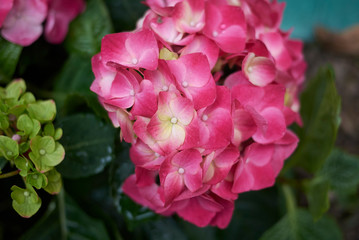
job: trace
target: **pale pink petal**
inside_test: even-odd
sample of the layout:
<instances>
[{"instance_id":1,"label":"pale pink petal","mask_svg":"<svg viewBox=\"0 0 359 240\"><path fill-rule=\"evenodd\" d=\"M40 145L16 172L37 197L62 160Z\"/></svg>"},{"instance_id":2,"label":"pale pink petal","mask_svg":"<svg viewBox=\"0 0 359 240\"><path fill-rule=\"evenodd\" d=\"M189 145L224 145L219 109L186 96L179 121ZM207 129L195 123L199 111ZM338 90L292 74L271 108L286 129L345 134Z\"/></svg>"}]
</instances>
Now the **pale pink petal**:
<instances>
[{"instance_id":1,"label":"pale pink petal","mask_svg":"<svg viewBox=\"0 0 359 240\"><path fill-rule=\"evenodd\" d=\"M18 0L14 2L13 7L8 14L3 23L1 31L3 37L9 41L23 46L27 46L31 44L41 36L43 30L42 23L47 15L47 0Z\"/></svg>"},{"instance_id":2,"label":"pale pink petal","mask_svg":"<svg viewBox=\"0 0 359 240\"><path fill-rule=\"evenodd\" d=\"M205 24L204 0L183 0L175 5L173 13L173 17L175 21L177 30L180 32L193 33L199 32L203 28Z\"/></svg>"}]
</instances>

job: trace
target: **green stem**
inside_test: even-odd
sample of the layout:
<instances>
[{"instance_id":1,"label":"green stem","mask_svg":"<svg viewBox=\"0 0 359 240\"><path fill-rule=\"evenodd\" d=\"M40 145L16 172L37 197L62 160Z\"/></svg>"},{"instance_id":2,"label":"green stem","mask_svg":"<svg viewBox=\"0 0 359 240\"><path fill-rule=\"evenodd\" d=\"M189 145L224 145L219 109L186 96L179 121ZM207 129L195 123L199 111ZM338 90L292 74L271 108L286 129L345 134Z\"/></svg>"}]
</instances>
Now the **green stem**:
<instances>
[{"instance_id":1,"label":"green stem","mask_svg":"<svg viewBox=\"0 0 359 240\"><path fill-rule=\"evenodd\" d=\"M282 187L284 195L286 202L287 212L289 220L289 222L294 233L295 232L296 234L297 230L297 220L296 201L294 195L290 186L286 184L283 184Z\"/></svg>"},{"instance_id":2,"label":"green stem","mask_svg":"<svg viewBox=\"0 0 359 240\"><path fill-rule=\"evenodd\" d=\"M16 171L8 172L9 173L0 174L0 179L3 179L11 177L16 175L21 171L18 170L14 170Z\"/></svg>"},{"instance_id":3,"label":"green stem","mask_svg":"<svg viewBox=\"0 0 359 240\"><path fill-rule=\"evenodd\" d=\"M58 205L60 222L61 230L61 239L63 240L67 240L68 233L66 223L66 215L65 202L65 198L64 189L62 188L58 195Z\"/></svg>"}]
</instances>

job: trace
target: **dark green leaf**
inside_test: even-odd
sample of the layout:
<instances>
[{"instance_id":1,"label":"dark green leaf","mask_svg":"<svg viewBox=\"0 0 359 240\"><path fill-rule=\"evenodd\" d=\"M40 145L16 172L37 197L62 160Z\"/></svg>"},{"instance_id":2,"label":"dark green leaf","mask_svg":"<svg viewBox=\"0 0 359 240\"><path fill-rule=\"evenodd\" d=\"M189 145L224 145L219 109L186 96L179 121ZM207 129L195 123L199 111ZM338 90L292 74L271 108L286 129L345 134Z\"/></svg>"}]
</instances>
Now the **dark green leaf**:
<instances>
[{"instance_id":1,"label":"dark green leaf","mask_svg":"<svg viewBox=\"0 0 359 240\"><path fill-rule=\"evenodd\" d=\"M8 161L4 158L2 157L0 157L0 174L1 172L1 171L5 166Z\"/></svg>"},{"instance_id":2,"label":"dark green leaf","mask_svg":"<svg viewBox=\"0 0 359 240\"><path fill-rule=\"evenodd\" d=\"M104 225L100 220L92 218L82 211L76 203L68 197L66 195L65 206L65 226L68 233L68 238L66 239L73 240L85 239L92 240L108 240L109 238L108 234ZM59 218L59 209L50 204L49 209L46 215L21 238L23 240L28 240L33 239L40 240L57 239L61 239L61 228Z\"/></svg>"},{"instance_id":3,"label":"dark green leaf","mask_svg":"<svg viewBox=\"0 0 359 240\"><path fill-rule=\"evenodd\" d=\"M300 140L297 150L289 160L287 167L297 164L312 172L316 172L324 163L331 151L335 141L338 128L340 121L339 115L340 111L340 105L341 101L336 89L334 79L335 81L333 70L329 67L320 69L320 70L316 77L309 82L309 84L301 96L301 114L305 128L301 128L298 133Z\"/></svg>"},{"instance_id":4,"label":"dark green leaf","mask_svg":"<svg viewBox=\"0 0 359 240\"><path fill-rule=\"evenodd\" d=\"M349 154L337 149L334 149L320 172L321 175L327 179L330 183L332 187L339 190L348 189L355 187L359 184L359 157Z\"/></svg>"},{"instance_id":5,"label":"dark green leaf","mask_svg":"<svg viewBox=\"0 0 359 240\"><path fill-rule=\"evenodd\" d=\"M315 220L317 220L328 210L330 205L329 201L329 197L328 195L330 186L329 182L326 178L320 177L314 177L308 184L308 190L307 194L309 206L310 213L312 214Z\"/></svg>"},{"instance_id":6,"label":"dark green leaf","mask_svg":"<svg viewBox=\"0 0 359 240\"><path fill-rule=\"evenodd\" d=\"M186 240L188 239L183 231L183 229L171 218L161 218L161 219L154 221L149 222L149 223L144 226L145 232L149 240L170 240L168 239L175 240ZM211 239L207 239L205 240L209 240Z\"/></svg>"},{"instance_id":7,"label":"dark green leaf","mask_svg":"<svg viewBox=\"0 0 359 240\"><path fill-rule=\"evenodd\" d=\"M127 31L133 30L136 26L136 22L143 16L145 11L148 7L141 2L143 1L135 0L137 1L129 0L120 0L122 1L114 0L104 0L108 6L109 11L113 20L116 32Z\"/></svg>"},{"instance_id":8,"label":"dark green leaf","mask_svg":"<svg viewBox=\"0 0 359 240\"><path fill-rule=\"evenodd\" d=\"M115 129L109 124L105 124L94 116L89 114L85 115L78 115L73 115L65 118L60 121L59 125L63 130L64 134L61 140L66 151L65 159L57 168L64 177L72 178L76 178L88 176L101 172L104 168L113 158L114 140Z\"/></svg>"},{"instance_id":9,"label":"dark green leaf","mask_svg":"<svg viewBox=\"0 0 359 240\"><path fill-rule=\"evenodd\" d=\"M89 0L86 5L86 9L84 13L74 20L70 25L69 31L65 43L69 52L82 54L90 57L94 55L100 51L101 41L103 37L113 31L112 24L109 14L105 5L102 0Z\"/></svg>"},{"instance_id":10,"label":"dark green leaf","mask_svg":"<svg viewBox=\"0 0 359 240\"><path fill-rule=\"evenodd\" d=\"M12 78L14 72L16 68L18 60L22 50L22 47L18 45L11 43L0 37L0 83L8 83Z\"/></svg>"},{"instance_id":11,"label":"dark green leaf","mask_svg":"<svg viewBox=\"0 0 359 240\"><path fill-rule=\"evenodd\" d=\"M290 220L288 215L285 215L280 221L267 231L264 234L260 239L263 240L327 240L341 240L342 236L338 226L335 221L328 217L324 217L314 223L312 216L308 211L300 209L296 209L296 216L294 224Z\"/></svg>"},{"instance_id":12,"label":"dark green leaf","mask_svg":"<svg viewBox=\"0 0 359 240\"><path fill-rule=\"evenodd\" d=\"M239 194L238 199L235 203L236 205L231 222L227 228L223 230L217 229L217 239L236 240L238 239L243 240L250 240L257 239L270 227L280 219L278 201L278 194L276 188L271 188L259 191L253 191Z\"/></svg>"}]
</instances>

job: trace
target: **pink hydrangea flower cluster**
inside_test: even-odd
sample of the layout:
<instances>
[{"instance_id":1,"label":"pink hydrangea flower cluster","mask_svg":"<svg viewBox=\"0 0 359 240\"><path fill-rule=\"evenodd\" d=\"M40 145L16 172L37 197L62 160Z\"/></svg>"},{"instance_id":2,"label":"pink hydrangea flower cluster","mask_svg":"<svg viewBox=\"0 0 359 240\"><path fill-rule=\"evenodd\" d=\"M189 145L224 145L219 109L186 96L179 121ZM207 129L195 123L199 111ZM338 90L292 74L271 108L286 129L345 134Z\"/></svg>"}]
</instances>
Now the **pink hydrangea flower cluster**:
<instances>
[{"instance_id":1,"label":"pink hydrangea flower cluster","mask_svg":"<svg viewBox=\"0 0 359 240\"><path fill-rule=\"evenodd\" d=\"M224 228L229 224L238 194L246 191L257 190L272 186L283 165L284 160L296 149L298 139L287 127L296 120L300 124L298 93L303 82L306 64L303 58L301 41L289 39L289 33L279 30L284 4L267 0L146 0L149 9L138 23L135 31L107 35L102 39L101 52L93 57L92 64L95 77L91 90L97 93L100 101L107 111L114 125L121 128L121 135L125 141L131 143L130 156L136 167L135 173L124 182L123 191L135 201L162 215L177 214L184 219L200 227L212 225Z\"/></svg>"},{"instance_id":2,"label":"pink hydrangea flower cluster","mask_svg":"<svg viewBox=\"0 0 359 240\"><path fill-rule=\"evenodd\" d=\"M42 33L44 31L46 40L51 43L56 44L61 43L64 39L67 33L69 23L80 13L84 10L85 6L84 0L1 0L0 13L0 28L2 37L13 43L24 46L28 46L38 39ZM45 29L43 30L43 23L46 19Z\"/></svg>"}]
</instances>

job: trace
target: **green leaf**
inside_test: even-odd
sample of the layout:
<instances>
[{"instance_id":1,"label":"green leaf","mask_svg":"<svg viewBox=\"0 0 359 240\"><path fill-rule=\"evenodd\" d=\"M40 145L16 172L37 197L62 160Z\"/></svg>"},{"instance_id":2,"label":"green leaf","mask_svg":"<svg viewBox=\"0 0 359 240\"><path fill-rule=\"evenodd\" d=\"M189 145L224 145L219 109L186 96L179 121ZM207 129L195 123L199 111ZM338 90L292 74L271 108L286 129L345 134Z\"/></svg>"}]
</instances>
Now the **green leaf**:
<instances>
[{"instance_id":1,"label":"green leaf","mask_svg":"<svg viewBox=\"0 0 359 240\"><path fill-rule=\"evenodd\" d=\"M28 174L28 172L31 168L31 163L25 158L18 156L20 157L17 157L14 161L15 164L18 169L21 170L19 174L23 177L26 177Z\"/></svg>"},{"instance_id":2,"label":"green leaf","mask_svg":"<svg viewBox=\"0 0 359 240\"><path fill-rule=\"evenodd\" d=\"M63 130L61 128L57 128L55 131L54 135L54 139L57 140L58 140L62 137L63 133Z\"/></svg>"},{"instance_id":3,"label":"green leaf","mask_svg":"<svg viewBox=\"0 0 359 240\"><path fill-rule=\"evenodd\" d=\"M29 174L28 174L26 178L26 183L27 183L38 189L40 189L44 187L48 184L48 181L45 175L41 173L37 172L33 172Z\"/></svg>"},{"instance_id":4,"label":"green leaf","mask_svg":"<svg viewBox=\"0 0 359 240\"><path fill-rule=\"evenodd\" d=\"M56 113L56 106L54 101L52 100L41 101L39 100L38 102L32 103L28 105L27 110L29 112L29 116L38 120L42 123L54 120Z\"/></svg>"},{"instance_id":5,"label":"green leaf","mask_svg":"<svg viewBox=\"0 0 359 240\"><path fill-rule=\"evenodd\" d=\"M64 217L64 227L68 234L67 239L70 240L81 240L79 239L96 240L100 239L103 240L108 240L110 239L105 226L102 221L89 216L71 199L67 195L65 196ZM61 230L60 218L59 214L59 210L62 211L57 207L56 209L51 203L49 209L46 215L26 232L20 239L23 240L30 240L34 239L38 240L59 239L63 238Z\"/></svg>"},{"instance_id":6,"label":"green leaf","mask_svg":"<svg viewBox=\"0 0 359 240\"><path fill-rule=\"evenodd\" d=\"M338 149L334 149L319 174L326 178L334 189L338 189L340 190L353 188L358 186L359 182L359 157L352 155L346 153Z\"/></svg>"},{"instance_id":7,"label":"green leaf","mask_svg":"<svg viewBox=\"0 0 359 240\"><path fill-rule=\"evenodd\" d=\"M75 19L70 25L69 31L66 39L65 44L67 48L70 53L77 53L91 57L100 51L101 41L104 36L109 33L113 32L112 23L109 14L105 5L102 0L88 0L86 6L85 12Z\"/></svg>"},{"instance_id":8,"label":"green leaf","mask_svg":"<svg viewBox=\"0 0 359 240\"><path fill-rule=\"evenodd\" d=\"M0 37L0 83L6 83L10 81L16 68L22 49L22 47L18 45L11 43Z\"/></svg>"},{"instance_id":9,"label":"green leaf","mask_svg":"<svg viewBox=\"0 0 359 240\"><path fill-rule=\"evenodd\" d=\"M9 127L9 120L7 114L5 114L1 112L0 113L0 129L5 130Z\"/></svg>"},{"instance_id":10,"label":"green leaf","mask_svg":"<svg viewBox=\"0 0 359 240\"><path fill-rule=\"evenodd\" d=\"M58 111L59 116L64 116L78 112L78 107L84 105L90 108L98 115L102 117L108 115L98 101L96 94L90 91L90 86L94 79L91 66L91 62L89 58L78 55L72 54L65 63L60 73L56 79L55 86L55 93L56 91L55 100L57 105Z\"/></svg>"},{"instance_id":11,"label":"green leaf","mask_svg":"<svg viewBox=\"0 0 359 240\"><path fill-rule=\"evenodd\" d=\"M32 216L38 211L41 206L41 200L33 188L30 184L26 184L26 189L23 189L16 186L12 186L11 191L12 189L11 197L13 200L12 206L19 215L23 217L28 218Z\"/></svg>"},{"instance_id":12,"label":"green leaf","mask_svg":"<svg viewBox=\"0 0 359 240\"><path fill-rule=\"evenodd\" d=\"M319 176L312 179L308 184L307 194L309 206L310 213L314 216L314 220L318 220L329 208L330 205L329 200L329 194L328 196L330 186L329 181L325 178Z\"/></svg>"},{"instance_id":13,"label":"green leaf","mask_svg":"<svg viewBox=\"0 0 359 240\"><path fill-rule=\"evenodd\" d=\"M329 155L333 147L335 141L340 120L339 114L341 101L336 89L334 73L332 68L321 68L316 77L310 81L307 87L301 96L301 113L304 128L299 129L298 134L300 141L297 149L288 162L286 169L296 164L301 166L313 173L320 169Z\"/></svg>"},{"instance_id":14,"label":"green leaf","mask_svg":"<svg viewBox=\"0 0 359 240\"><path fill-rule=\"evenodd\" d=\"M10 138L6 136L0 136L0 156L2 156L6 158L8 160L12 160L16 158L18 156L19 152L19 146L17 142Z\"/></svg>"},{"instance_id":15,"label":"green leaf","mask_svg":"<svg viewBox=\"0 0 359 240\"><path fill-rule=\"evenodd\" d=\"M47 136L42 137L40 136L36 136L31 140L30 145L32 152L29 153L29 156L35 165L37 170L41 172L45 172L49 170L54 166L58 165L64 158L65 152L63 146L59 143L54 141L53 137Z\"/></svg>"},{"instance_id":16,"label":"green leaf","mask_svg":"<svg viewBox=\"0 0 359 240\"><path fill-rule=\"evenodd\" d=\"M280 221L267 231L264 234L259 240L323 240L339 240L343 239L342 235L335 221L328 217L324 217L314 223L312 216L307 210L297 209L294 221L294 227L288 215L285 215Z\"/></svg>"},{"instance_id":17,"label":"green leaf","mask_svg":"<svg viewBox=\"0 0 359 240\"><path fill-rule=\"evenodd\" d=\"M51 123L47 123L49 124L46 124L43 131L43 135L45 136L49 136L53 137L55 132L55 129L53 124Z\"/></svg>"},{"instance_id":18,"label":"green leaf","mask_svg":"<svg viewBox=\"0 0 359 240\"><path fill-rule=\"evenodd\" d=\"M109 124L105 124L94 116L89 114L85 115L78 114L80 115L73 115L60 120L59 125L64 130L64 135L61 140L62 143L66 151L66 159L61 163L57 169L64 177L71 178L76 178L88 176L101 172L108 163L113 159L114 137L115 129Z\"/></svg>"},{"instance_id":19,"label":"green leaf","mask_svg":"<svg viewBox=\"0 0 359 240\"><path fill-rule=\"evenodd\" d=\"M17 128L25 133L24 134L24 135L28 135L32 132L33 128L33 124L32 119L26 114L22 114L24 115L20 115L20 116L17 120Z\"/></svg>"},{"instance_id":20,"label":"green leaf","mask_svg":"<svg viewBox=\"0 0 359 240\"><path fill-rule=\"evenodd\" d=\"M13 99L17 100L21 95L22 94L26 91L26 85L24 80L22 79L17 79L8 84L6 88L6 98L9 99Z\"/></svg>"},{"instance_id":21,"label":"green leaf","mask_svg":"<svg viewBox=\"0 0 359 240\"><path fill-rule=\"evenodd\" d=\"M25 93L21 96L20 101L21 101L25 104L28 104L36 102L36 98L34 96L31 92L27 92Z\"/></svg>"},{"instance_id":22,"label":"green leaf","mask_svg":"<svg viewBox=\"0 0 359 240\"><path fill-rule=\"evenodd\" d=\"M17 128L22 131L24 132L20 133L17 134L21 135L28 135L30 139L31 138L32 138L38 134L41 128L41 125L39 121L35 119L31 119L27 114L21 114L17 121Z\"/></svg>"},{"instance_id":23,"label":"green leaf","mask_svg":"<svg viewBox=\"0 0 359 240\"><path fill-rule=\"evenodd\" d=\"M45 177L46 176L48 180L48 184L44 188L44 190L51 194L58 194L60 191L62 187L62 183L61 174L57 172L55 168L53 168L53 169L45 173Z\"/></svg>"}]
</instances>

